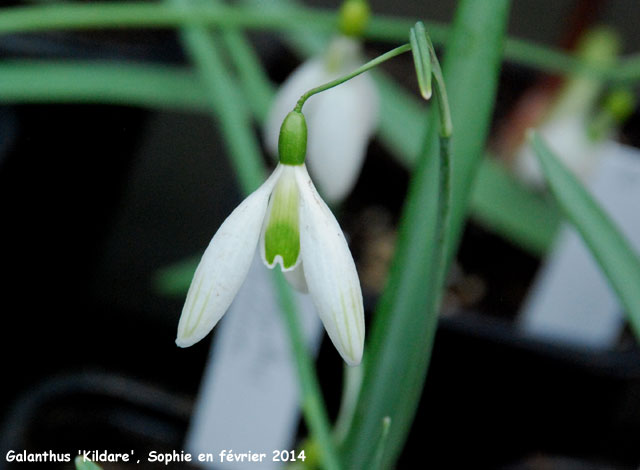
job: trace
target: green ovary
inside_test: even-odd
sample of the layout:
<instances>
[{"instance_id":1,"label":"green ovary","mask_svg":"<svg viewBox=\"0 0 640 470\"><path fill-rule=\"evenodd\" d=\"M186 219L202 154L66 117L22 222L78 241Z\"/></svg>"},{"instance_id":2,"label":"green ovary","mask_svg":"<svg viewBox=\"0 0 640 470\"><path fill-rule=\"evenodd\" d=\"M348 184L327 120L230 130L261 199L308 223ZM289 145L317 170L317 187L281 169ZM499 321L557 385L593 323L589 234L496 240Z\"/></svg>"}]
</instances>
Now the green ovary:
<instances>
[{"instance_id":1,"label":"green ovary","mask_svg":"<svg viewBox=\"0 0 640 470\"><path fill-rule=\"evenodd\" d=\"M292 176L284 172L273 193L268 223L265 232L264 242L265 246L265 257L268 264L272 266L278 254L282 259L282 268L288 269L294 266L298 258L300 250L300 245L298 213L298 189Z\"/></svg>"}]
</instances>

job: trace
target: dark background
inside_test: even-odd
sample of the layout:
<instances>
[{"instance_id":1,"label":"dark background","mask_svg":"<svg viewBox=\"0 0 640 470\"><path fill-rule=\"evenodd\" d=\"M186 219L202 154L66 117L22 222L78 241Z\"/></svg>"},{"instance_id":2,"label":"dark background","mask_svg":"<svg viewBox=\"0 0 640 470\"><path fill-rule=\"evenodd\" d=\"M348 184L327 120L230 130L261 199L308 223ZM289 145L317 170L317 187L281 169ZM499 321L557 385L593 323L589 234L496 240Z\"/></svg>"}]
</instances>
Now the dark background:
<instances>
[{"instance_id":1,"label":"dark background","mask_svg":"<svg viewBox=\"0 0 640 470\"><path fill-rule=\"evenodd\" d=\"M3 423L2 445L33 450L89 448L170 450L181 446L212 336L193 347L182 351L173 344L183 299L160 297L152 287L157 269L200 252L241 197L227 160L225 145L208 115L97 105L4 105L0 106L0 258L4 274L1 291L3 386L0 390ZM465 233L458 263L484 277L493 290L478 308L441 320L424 398L399 468L411 468L412 458L433 468L636 468L640 457L640 356L633 343L622 343L618 349L605 353L579 351L518 338L509 326L539 260L472 223ZM94 32L19 35L0 37L0 57L140 60L178 64L185 61L175 35L167 31ZM513 3L509 34L554 46L567 42L567 18L587 16L590 22L612 24L622 36L625 52L638 52L640 10L635 1L545 1ZM343 225L369 207L381 207L396 221L408 176L374 140L361 180L343 210ZM506 62L502 74L495 120L506 114L523 89L537 82L541 74ZM274 35L251 35L273 80L281 81L299 62ZM390 2L372 1L373 11L450 21L455 2ZM326 344L318 366L331 415L337 412L342 368L339 360ZM638 114L626 123L621 137L627 142L638 144ZM383 200L376 188L392 174L395 193ZM395 75L408 75L409 58L391 70ZM371 44L370 52L386 50L385 45ZM377 293L369 292L368 305L370 311ZM330 8L337 3L309 2ZM512 273L506 286L504 272Z\"/></svg>"}]
</instances>

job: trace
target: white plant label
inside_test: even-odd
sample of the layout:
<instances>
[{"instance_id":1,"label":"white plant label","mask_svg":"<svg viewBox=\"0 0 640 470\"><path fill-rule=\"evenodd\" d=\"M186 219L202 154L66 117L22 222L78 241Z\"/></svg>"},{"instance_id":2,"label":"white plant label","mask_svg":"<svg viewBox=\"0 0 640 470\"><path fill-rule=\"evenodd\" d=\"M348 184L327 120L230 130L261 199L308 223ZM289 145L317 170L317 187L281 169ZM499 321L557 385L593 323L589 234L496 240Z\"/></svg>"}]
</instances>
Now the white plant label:
<instances>
[{"instance_id":1,"label":"white plant label","mask_svg":"<svg viewBox=\"0 0 640 470\"><path fill-rule=\"evenodd\" d=\"M193 454L213 454L215 458L195 463L208 469L244 468L240 457L248 458L252 468L269 469L282 468L284 456L288 462L301 457L293 446L299 418L299 398L295 367L289 341L275 293L271 272L265 267L260 259L256 257L245 282L225 316L214 330L215 336L186 441L186 449ZM312 351L317 351L323 332L322 325L309 296L295 293L299 318Z\"/></svg>"},{"instance_id":2,"label":"white plant label","mask_svg":"<svg viewBox=\"0 0 640 470\"><path fill-rule=\"evenodd\" d=\"M539 338L587 348L605 349L613 347L618 340L624 324L624 313L613 291L578 233L572 227L564 226L553 249L545 261L521 312L520 325L525 332ZM592 194L614 221L638 253L640 252L640 150L611 142L603 145L599 166L588 186Z\"/></svg>"}]
</instances>

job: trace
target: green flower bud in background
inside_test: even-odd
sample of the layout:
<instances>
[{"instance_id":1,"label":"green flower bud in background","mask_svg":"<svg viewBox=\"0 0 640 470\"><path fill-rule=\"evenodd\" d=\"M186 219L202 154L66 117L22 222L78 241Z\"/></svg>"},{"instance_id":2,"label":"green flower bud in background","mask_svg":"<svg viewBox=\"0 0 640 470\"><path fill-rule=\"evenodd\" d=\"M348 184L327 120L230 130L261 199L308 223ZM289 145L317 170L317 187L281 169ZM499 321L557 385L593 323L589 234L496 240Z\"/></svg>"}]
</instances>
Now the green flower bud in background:
<instances>
[{"instance_id":1,"label":"green flower bud in background","mask_svg":"<svg viewBox=\"0 0 640 470\"><path fill-rule=\"evenodd\" d=\"M634 110L636 102L634 94L628 88L619 88L612 91L606 98L604 104L604 108L611 114L615 121L620 123L625 121L630 116Z\"/></svg>"},{"instance_id":2,"label":"green flower bud in background","mask_svg":"<svg viewBox=\"0 0 640 470\"><path fill-rule=\"evenodd\" d=\"M339 29L342 34L349 36L361 36L367 26L370 15L370 8L366 1L362 0L346 0L341 6L339 14Z\"/></svg>"}]
</instances>

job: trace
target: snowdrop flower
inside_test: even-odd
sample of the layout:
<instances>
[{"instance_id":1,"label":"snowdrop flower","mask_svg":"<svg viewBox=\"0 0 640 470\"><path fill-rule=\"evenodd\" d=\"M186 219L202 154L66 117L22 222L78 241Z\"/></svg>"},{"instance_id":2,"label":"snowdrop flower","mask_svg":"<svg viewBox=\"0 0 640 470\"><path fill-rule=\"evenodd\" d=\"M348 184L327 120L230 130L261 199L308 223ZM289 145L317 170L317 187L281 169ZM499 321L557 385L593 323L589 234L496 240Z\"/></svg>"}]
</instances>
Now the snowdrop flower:
<instances>
[{"instance_id":1,"label":"snowdrop flower","mask_svg":"<svg viewBox=\"0 0 640 470\"><path fill-rule=\"evenodd\" d=\"M568 168L583 181L587 181L589 177L596 167L602 150L603 141L594 141L588 134L587 125L582 115L566 115L548 122L537 128L540 134ZM538 188L544 187L545 179L534 152L530 145L523 145L516 156L516 164L515 169L518 175L527 183Z\"/></svg>"},{"instance_id":2,"label":"snowdrop flower","mask_svg":"<svg viewBox=\"0 0 640 470\"><path fill-rule=\"evenodd\" d=\"M597 108L596 104L602 95L603 83L587 75L575 74L568 77L559 91L555 92L544 91L545 98L551 94L553 101L541 123L530 123L538 126L538 131L554 152L573 173L585 183L597 169L603 150L604 139L609 138L616 125L623 121L633 107L625 93L614 92L603 102L604 108L595 114ZM615 32L607 28L600 27L589 31L579 40L577 54L580 59L591 65L602 67L613 66L620 47L620 41ZM545 187L545 180L537 158L527 140L516 153L515 172L527 183L538 188ZM594 117L606 117L605 122L600 122L600 128L594 134Z\"/></svg>"},{"instance_id":3,"label":"snowdrop flower","mask_svg":"<svg viewBox=\"0 0 640 470\"><path fill-rule=\"evenodd\" d=\"M617 129L634 110L634 96L625 88L620 88L610 93L605 100L600 111L588 121L588 113L566 113L556 116L544 123L538 128L538 132L548 142L550 147L574 174L585 183L589 181L598 168L600 160L604 154L606 141L615 138ZM522 146L517 154L515 169L524 181L539 188L544 187L545 181L537 159L531 146L527 144Z\"/></svg>"},{"instance_id":4,"label":"snowdrop flower","mask_svg":"<svg viewBox=\"0 0 640 470\"><path fill-rule=\"evenodd\" d=\"M326 200L331 203L340 202L350 193L361 170L368 143L376 128L378 117L378 99L375 86L371 78L365 74L317 96L306 104L305 113L309 126L307 158L310 172ZM354 70L363 63L360 42L340 35L333 41L324 55L310 59L293 72L280 88L269 112L264 131L266 147L273 155L277 155L278 141L280 124L302 93Z\"/></svg>"},{"instance_id":5,"label":"snowdrop flower","mask_svg":"<svg viewBox=\"0 0 640 470\"><path fill-rule=\"evenodd\" d=\"M361 360L364 342L364 315L361 289L355 265L343 233L333 214L318 194L304 164L307 135L307 127L302 113L294 111L288 114L282 125L279 143L280 162L269 178L240 204L222 224L208 246L200 262L189 290L179 323L176 344L181 347L191 346L207 335L227 310L246 277L258 243L263 262L271 269L278 265L292 283L309 292L327 332L338 351L349 365L358 365Z\"/></svg>"}]
</instances>

